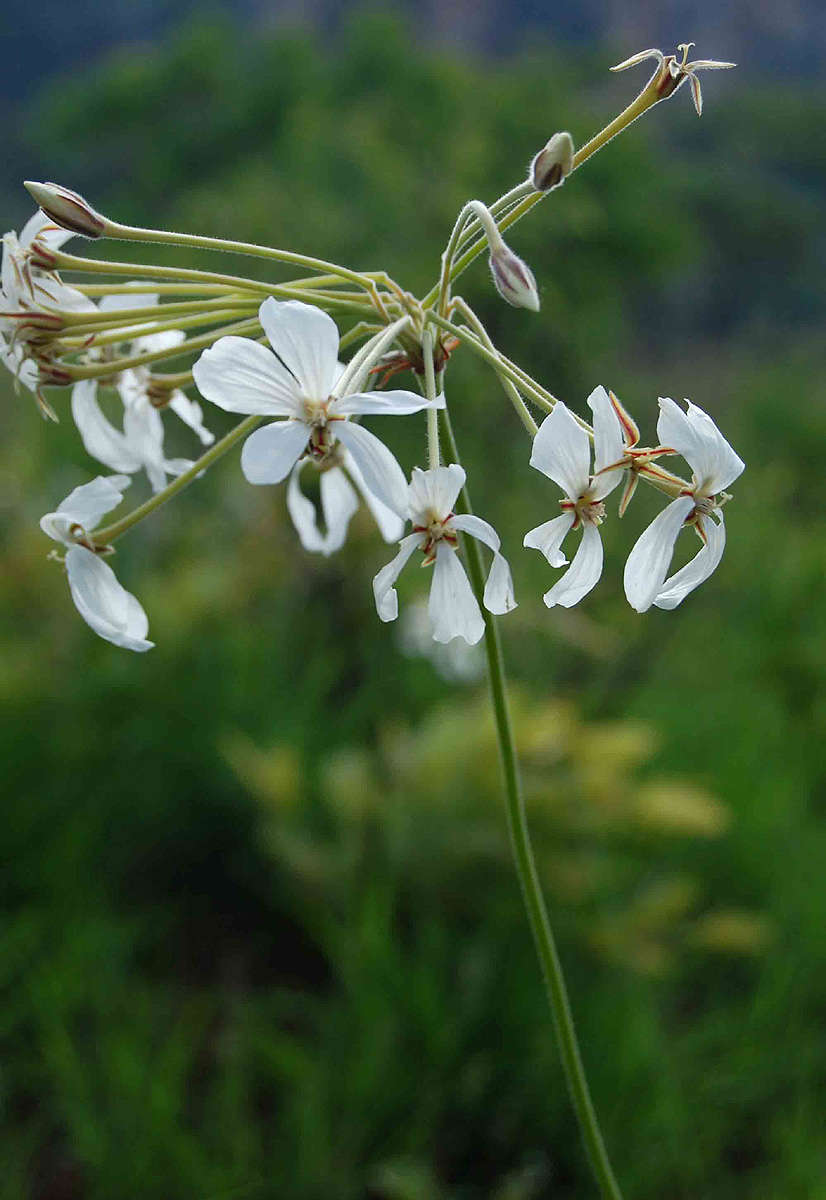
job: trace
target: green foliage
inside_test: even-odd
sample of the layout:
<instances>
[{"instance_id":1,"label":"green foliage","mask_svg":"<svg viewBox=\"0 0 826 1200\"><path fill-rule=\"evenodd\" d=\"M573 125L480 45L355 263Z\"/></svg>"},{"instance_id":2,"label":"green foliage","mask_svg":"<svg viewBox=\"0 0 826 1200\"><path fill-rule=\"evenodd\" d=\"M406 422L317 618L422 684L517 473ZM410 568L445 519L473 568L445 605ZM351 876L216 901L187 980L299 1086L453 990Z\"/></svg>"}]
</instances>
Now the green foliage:
<instances>
[{"instance_id":1,"label":"green foliage","mask_svg":"<svg viewBox=\"0 0 826 1200\"><path fill-rule=\"evenodd\" d=\"M297 1200L526 1200L590 1195L508 852L482 690L444 680L375 619L368 580L390 555L361 516L346 549L329 563L304 556L286 519L282 490L248 488L229 460L122 543L117 573L145 604L158 649L138 658L97 641L76 614L35 522L92 472L60 396L61 426L49 427L3 381L0 750L8 799L0 949L4 1195L13 1200L258 1197ZM540 279L544 308L538 320L504 307L478 265L461 285L502 347L577 408L598 380L614 386L652 436L657 392L690 397L711 411L749 466L726 513L730 544L719 572L677 612L637 617L621 600L622 558L657 504L649 494L606 524L607 572L593 599L570 614L543 609L550 568L519 545L556 499L527 465L523 434L488 374L458 354L451 365L451 400L478 511L497 525L514 567L520 608L504 621L531 811L595 1095L628 1197L812 1200L823 1184L823 863L824 544L814 488L825 438L820 342L810 336L825 307L817 265L824 183L819 93L747 93L733 108L716 107L710 80L701 124L681 92L570 179L511 239ZM399 24L360 18L332 48L299 34L244 43L228 26L201 24L164 49L133 51L45 98L31 118L31 157L118 217L272 242L390 271L412 290L428 287L457 208L471 195L497 195L558 124L582 142L628 95L623 77L593 93L594 66L543 54L493 65L424 55ZM421 456L422 429L414 419L386 434L406 464ZM413 571L400 582L403 609L422 589Z\"/></svg>"}]
</instances>

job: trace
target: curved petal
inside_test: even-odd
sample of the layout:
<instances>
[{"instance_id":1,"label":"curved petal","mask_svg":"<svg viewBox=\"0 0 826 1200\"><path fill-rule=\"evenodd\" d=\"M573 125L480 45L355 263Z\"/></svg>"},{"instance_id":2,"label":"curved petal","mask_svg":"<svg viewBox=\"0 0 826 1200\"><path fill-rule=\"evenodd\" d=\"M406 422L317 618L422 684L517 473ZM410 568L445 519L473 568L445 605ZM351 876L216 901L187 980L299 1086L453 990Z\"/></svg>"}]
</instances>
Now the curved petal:
<instances>
[{"instance_id":1,"label":"curved petal","mask_svg":"<svg viewBox=\"0 0 826 1200\"><path fill-rule=\"evenodd\" d=\"M194 381L203 397L227 411L239 413L299 417L303 416L303 405L296 382L271 351L251 339L234 336L224 336L202 354L192 367Z\"/></svg>"},{"instance_id":2,"label":"curved petal","mask_svg":"<svg viewBox=\"0 0 826 1200\"><path fill-rule=\"evenodd\" d=\"M358 424L346 420L334 423L334 433L351 454L363 476L366 486L385 504L401 516L406 515L408 506L408 491L404 475L396 459L378 438Z\"/></svg>"},{"instance_id":3,"label":"curved petal","mask_svg":"<svg viewBox=\"0 0 826 1200\"><path fill-rule=\"evenodd\" d=\"M429 408L438 409L445 407L445 397L442 393L432 402L420 394L402 390L395 391L355 393L339 398L334 399L330 406L330 411L338 415L403 415L415 413Z\"/></svg>"},{"instance_id":4,"label":"curved petal","mask_svg":"<svg viewBox=\"0 0 826 1200\"><path fill-rule=\"evenodd\" d=\"M574 523L575 515L573 511L568 511L557 517L536 527L527 533L523 540L523 547L537 549L544 555L552 567L559 567L566 565L568 560L561 549L561 544Z\"/></svg>"},{"instance_id":5,"label":"curved petal","mask_svg":"<svg viewBox=\"0 0 826 1200\"><path fill-rule=\"evenodd\" d=\"M603 549L598 527L587 522L583 527L582 540L569 568L551 589L543 597L545 603L549 608L559 605L569 608L576 604L593 589L601 576L603 563Z\"/></svg>"},{"instance_id":6,"label":"curved petal","mask_svg":"<svg viewBox=\"0 0 826 1200\"><path fill-rule=\"evenodd\" d=\"M286 420L274 422L256 430L245 440L241 456L241 468L248 482L255 484L274 484L282 481L304 452L309 436L309 429L302 421Z\"/></svg>"},{"instance_id":7,"label":"curved petal","mask_svg":"<svg viewBox=\"0 0 826 1200\"><path fill-rule=\"evenodd\" d=\"M398 615L398 597L394 585L399 575L413 553L421 544L420 534L411 534L402 539L399 550L395 558L378 572L373 581L374 597L379 618L384 622L394 621Z\"/></svg>"},{"instance_id":8,"label":"curved petal","mask_svg":"<svg viewBox=\"0 0 826 1200\"><path fill-rule=\"evenodd\" d=\"M339 334L335 323L330 316L318 308L298 301L279 302L270 296L259 308L259 320L274 350L296 382L301 395L311 400L324 401L330 396L339 373L338 356Z\"/></svg>"},{"instance_id":9,"label":"curved petal","mask_svg":"<svg viewBox=\"0 0 826 1200\"><path fill-rule=\"evenodd\" d=\"M115 475L108 477L98 476L93 480L74 489L61 503L56 511L41 518L40 525L44 532L56 540L70 544L69 531L72 525L79 525L87 532L92 532L103 516L118 506L123 498L122 493L131 482L128 475Z\"/></svg>"},{"instance_id":10,"label":"curved petal","mask_svg":"<svg viewBox=\"0 0 826 1200\"><path fill-rule=\"evenodd\" d=\"M146 639L148 620L144 610L136 598L119 584L113 571L101 558L85 547L73 546L68 550L65 560L72 598L82 617L99 636L123 648L141 652L152 648L154 644Z\"/></svg>"},{"instance_id":11,"label":"curved petal","mask_svg":"<svg viewBox=\"0 0 826 1200\"><path fill-rule=\"evenodd\" d=\"M665 584L654 600L655 606L668 610L676 608L686 596L703 582L715 571L721 560L726 540L725 528L722 513L717 524L712 518L703 519L703 526L706 536L706 542L691 561L673 575Z\"/></svg>"},{"instance_id":12,"label":"curved petal","mask_svg":"<svg viewBox=\"0 0 826 1200\"><path fill-rule=\"evenodd\" d=\"M715 494L729 486L745 469L745 465L721 433L710 416L697 406L688 401L687 421L704 444L706 459L706 476L707 494Z\"/></svg>"},{"instance_id":13,"label":"curved petal","mask_svg":"<svg viewBox=\"0 0 826 1200\"><path fill-rule=\"evenodd\" d=\"M19 237L19 241L22 248L28 248L36 238L49 249L57 250L74 235L72 231L57 226L42 210L38 210L23 227Z\"/></svg>"},{"instance_id":14,"label":"curved petal","mask_svg":"<svg viewBox=\"0 0 826 1200\"><path fill-rule=\"evenodd\" d=\"M116 429L104 415L97 401L97 382L91 378L77 382L72 388L71 407L74 420L85 448L90 455L117 472L133 473L141 468L144 460L131 443L127 434Z\"/></svg>"},{"instance_id":15,"label":"curved petal","mask_svg":"<svg viewBox=\"0 0 826 1200\"><path fill-rule=\"evenodd\" d=\"M675 542L684 522L694 507L693 497L687 496L674 499L649 525L634 545L625 566L624 583L626 597L633 608L640 613L647 611L662 588L673 554Z\"/></svg>"},{"instance_id":16,"label":"curved petal","mask_svg":"<svg viewBox=\"0 0 826 1200\"><path fill-rule=\"evenodd\" d=\"M177 390L172 393L168 406L182 421L194 431L202 444L206 446L214 443L215 435L203 424L203 413L200 404L188 396L183 391Z\"/></svg>"},{"instance_id":17,"label":"curved petal","mask_svg":"<svg viewBox=\"0 0 826 1200\"><path fill-rule=\"evenodd\" d=\"M350 520L358 507L357 496L341 468L335 467L323 473L320 480L321 506L326 527L326 534L319 529L316 507L300 490L300 474L304 463L297 463L291 473L287 490L287 506L300 540L305 550L328 556L339 549L345 541Z\"/></svg>"},{"instance_id":18,"label":"curved petal","mask_svg":"<svg viewBox=\"0 0 826 1200\"><path fill-rule=\"evenodd\" d=\"M481 541L494 552L493 560L486 583L483 600L488 611L501 615L516 607L511 572L507 560L499 553L500 541L499 536L489 523L474 515L461 514L451 518L450 527L463 532Z\"/></svg>"},{"instance_id":19,"label":"curved petal","mask_svg":"<svg viewBox=\"0 0 826 1200\"><path fill-rule=\"evenodd\" d=\"M484 634L484 620L468 579L456 552L443 540L437 546L428 606L434 641L444 643L461 636L469 645L476 644Z\"/></svg>"},{"instance_id":20,"label":"curved petal","mask_svg":"<svg viewBox=\"0 0 826 1200\"><path fill-rule=\"evenodd\" d=\"M595 478L590 490L594 500L603 500L622 480L623 468L604 472L604 468L621 460L625 452L625 448L622 426L605 387L599 386L589 396L587 402L593 413L594 443L594 472Z\"/></svg>"},{"instance_id":21,"label":"curved petal","mask_svg":"<svg viewBox=\"0 0 826 1200\"><path fill-rule=\"evenodd\" d=\"M413 469L409 489L409 501L412 518L416 524L428 524L433 515L442 520L451 513L466 479L466 472L457 463L424 471L417 467Z\"/></svg>"},{"instance_id":22,"label":"curved petal","mask_svg":"<svg viewBox=\"0 0 826 1200\"><path fill-rule=\"evenodd\" d=\"M404 519L375 496L366 485L362 475L351 455L342 448L343 456L343 465L372 515L377 525L382 538L387 542L398 542L402 537L405 523Z\"/></svg>"},{"instance_id":23,"label":"curved petal","mask_svg":"<svg viewBox=\"0 0 826 1200\"><path fill-rule=\"evenodd\" d=\"M138 456L148 475L153 491L161 491L166 484L166 471L163 450L164 431L161 415L150 402L147 395L141 395L124 407L124 429L130 449Z\"/></svg>"},{"instance_id":24,"label":"curved petal","mask_svg":"<svg viewBox=\"0 0 826 1200\"><path fill-rule=\"evenodd\" d=\"M499 551L501 543L498 535L490 524L477 516L469 514L459 514L450 518L449 524L451 528L459 530L472 536L486 545L495 552Z\"/></svg>"},{"instance_id":25,"label":"curved petal","mask_svg":"<svg viewBox=\"0 0 826 1200\"><path fill-rule=\"evenodd\" d=\"M561 401L557 401L552 412L544 419L534 438L530 464L556 482L570 499L576 499L587 491L590 474L590 441L587 433L577 422L571 412Z\"/></svg>"}]
</instances>

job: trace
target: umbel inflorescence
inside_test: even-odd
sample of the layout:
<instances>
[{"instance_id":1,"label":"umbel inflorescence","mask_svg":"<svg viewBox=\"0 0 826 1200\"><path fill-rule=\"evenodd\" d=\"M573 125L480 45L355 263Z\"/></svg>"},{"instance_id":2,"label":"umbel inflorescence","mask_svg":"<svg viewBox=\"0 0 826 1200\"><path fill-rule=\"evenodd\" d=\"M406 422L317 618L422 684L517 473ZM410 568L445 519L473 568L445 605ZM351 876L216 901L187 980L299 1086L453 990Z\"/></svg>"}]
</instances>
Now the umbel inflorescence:
<instances>
[{"instance_id":1,"label":"umbel inflorescence","mask_svg":"<svg viewBox=\"0 0 826 1200\"><path fill-rule=\"evenodd\" d=\"M481 357L492 369L532 440L527 459L562 491L549 494L545 520L524 534L524 546L541 552L557 575L543 598L548 607L576 605L595 587L603 567L601 527L615 492L623 514L640 480L661 491L668 503L636 542L625 567L625 593L634 609L673 608L717 568L726 542L722 507L743 464L703 409L661 398L655 445L641 446L638 426L614 393L599 385L588 397L589 424L498 350L468 302L454 291L455 280L486 249L493 283L508 304L536 312L541 304L534 274L505 241L502 232L562 184L602 145L688 79L698 113L702 103L696 70L733 64L688 60L688 44L669 57L656 50L632 56L618 70L652 57L657 69L635 102L577 153L569 133L556 133L532 158L527 179L489 206L475 199L462 208L441 258L440 277L426 297L413 297L384 272L363 272L279 249L121 225L96 212L81 196L54 184L27 184L41 208L19 233L3 237L0 352L20 388L32 392L43 414L56 419L53 389L69 387L71 411L86 452L108 472L80 485L40 524L59 545L73 600L82 616L101 637L130 650L149 650L148 620L138 600L120 586L108 560L116 540L241 442L241 470L252 485L286 485L286 507L305 550L329 556L344 544L352 514L364 503L384 540L399 543L398 554L373 580L377 615L385 622L397 617L396 577L412 557L432 568L429 614L434 639L480 641L485 628L482 609L501 615L516 607L511 572L494 528L471 512L444 394L448 358L460 345ZM71 237L174 243L246 253L299 269L294 278L271 284L212 272L84 259L63 249ZM427 459L407 473L380 439L383 416L407 417L425 413ZM487 584L471 586L460 559L462 540L474 538L492 555ZM193 458L167 458L164 449L165 423L176 417L191 430ZM145 476L152 494L130 513L102 527L136 477ZM245 417L230 434L215 443L202 403ZM675 542L686 528L699 539L695 557L669 577ZM101 388L117 393L121 415L113 424L98 403ZM301 486L310 471L320 473L320 514ZM391 377L412 369L416 391L383 387ZM178 360L175 374L157 370L166 360ZM688 465L682 475L671 470L677 456Z\"/></svg>"}]
</instances>

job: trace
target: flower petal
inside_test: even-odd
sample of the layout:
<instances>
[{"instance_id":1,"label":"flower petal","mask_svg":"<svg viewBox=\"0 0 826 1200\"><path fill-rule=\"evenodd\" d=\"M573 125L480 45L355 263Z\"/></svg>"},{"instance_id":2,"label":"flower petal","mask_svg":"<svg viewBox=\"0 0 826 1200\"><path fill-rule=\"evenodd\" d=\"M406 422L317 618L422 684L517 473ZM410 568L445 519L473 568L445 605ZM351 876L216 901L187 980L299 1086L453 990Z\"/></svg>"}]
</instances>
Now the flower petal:
<instances>
[{"instance_id":1,"label":"flower petal","mask_svg":"<svg viewBox=\"0 0 826 1200\"><path fill-rule=\"evenodd\" d=\"M413 469L409 489L409 499L411 516L415 524L428 524L433 516L443 520L451 513L466 479L466 474L463 468L456 463L424 471L417 467Z\"/></svg>"},{"instance_id":2,"label":"flower petal","mask_svg":"<svg viewBox=\"0 0 826 1200\"><path fill-rule=\"evenodd\" d=\"M382 538L387 542L398 542L403 535L405 520L375 496L366 485L362 475L351 455L342 446L342 455L343 465L372 515L377 525Z\"/></svg>"},{"instance_id":3,"label":"flower petal","mask_svg":"<svg viewBox=\"0 0 826 1200\"><path fill-rule=\"evenodd\" d=\"M437 546L428 606L434 641L444 643L461 636L469 645L476 644L484 634L484 619L465 572L456 552L446 542L440 541Z\"/></svg>"},{"instance_id":4,"label":"flower petal","mask_svg":"<svg viewBox=\"0 0 826 1200\"><path fill-rule=\"evenodd\" d=\"M282 481L304 452L309 436L309 428L301 421L285 420L271 423L252 432L244 443L241 456L242 471L249 482L255 484L274 484Z\"/></svg>"},{"instance_id":5,"label":"flower petal","mask_svg":"<svg viewBox=\"0 0 826 1200\"><path fill-rule=\"evenodd\" d=\"M613 72L620 72L636 65L647 59L655 58L661 67L664 60L663 52L655 48L651 48L646 50L639 52L618 64L609 68Z\"/></svg>"},{"instance_id":6,"label":"flower petal","mask_svg":"<svg viewBox=\"0 0 826 1200\"><path fill-rule=\"evenodd\" d=\"M22 228L19 238L21 248L25 249L31 246L32 242L36 239L49 249L57 250L69 239L74 236L72 231L56 226L52 219L39 209Z\"/></svg>"},{"instance_id":7,"label":"flower petal","mask_svg":"<svg viewBox=\"0 0 826 1200\"><path fill-rule=\"evenodd\" d=\"M98 635L120 647L140 652L150 649L155 644L146 639L149 618L136 598L119 584L113 571L100 557L84 547L74 546L67 551L65 561L72 598L82 617Z\"/></svg>"},{"instance_id":8,"label":"flower petal","mask_svg":"<svg viewBox=\"0 0 826 1200\"><path fill-rule=\"evenodd\" d=\"M194 380L203 397L227 411L250 414L303 417L303 406L297 384L290 374L271 351L251 339L234 336L226 336L218 339L212 347L204 351L192 368Z\"/></svg>"},{"instance_id":9,"label":"flower petal","mask_svg":"<svg viewBox=\"0 0 826 1200\"><path fill-rule=\"evenodd\" d=\"M552 412L545 418L534 438L530 464L556 482L570 499L575 499L584 494L588 487L590 472L590 441L587 433L577 422L571 412L561 401L557 401Z\"/></svg>"},{"instance_id":10,"label":"flower petal","mask_svg":"<svg viewBox=\"0 0 826 1200\"><path fill-rule=\"evenodd\" d=\"M622 426L606 389L600 385L589 396L587 402L593 414L594 442L594 481L591 487L591 494L594 500L604 500L620 482L623 474L623 468L605 472L604 468L621 460L625 452L625 447Z\"/></svg>"},{"instance_id":11,"label":"flower petal","mask_svg":"<svg viewBox=\"0 0 826 1200\"><path fill-rule=\"evenodd\" d=\"M398 597L394 585L399 575L413 553L421 544L421 535L411 534L402 539L399 550L395 558L378 572L373 581L373 590L378 616L384 622L394 621L398 615Z\"/></svg>"},{"instance_id":12,"label":"flower petal","mask_svg":"<svg viewBox=\"0 0 826 1200\"><path fill-rule=\"evenodd\" d=\"M339 466L322 473L320 483L321 506L327 531L323 533L319 527L316 507L300 490L300 473L306 461L295 466L290 476L287 492L287 506L304 549L328 556L341 548L345 540L350 520L358 507L358 497L343 471Z\"/></svg>"},{"instance_id":13,"label":"flower petal","mask_svg":"<svg viewBox=\"0 0 826 1200\"><path fill-rule=\"evenodd\" d=\"M105 312L115 312L136 308L148 307L159 304L159 295L155 293L129 292L127 293L111 293L103 296L100 300L98 306L99 310Z\"/></svg>"},{"instance_id":14,"label":"flower petal","mask_svg":"<svg viewBox=\"0 0 826 1200\"><path fill-rule=\"evenodd\" d=\"M660 443L675 448L689 464L694 474L700 492L705 495L713 495L728 486L744 470L745 465L717 428L713 420L699 407L688 402L688 412L684 413L672 399L659 398L660 412L657 428Z\"/></svg>"},{"instance_id":15,"label":"flower petal","mask_svg":"<svg viewBox=\"0 0 826 1200\"><path fill-rule=\"evenodd\" d=\"M603 549L598 527L587 522L583 527L582 540L569 568L551 589L543 597L545 603L549 608L559 605L568 608L573 606L592 590L601 576L603 563Z\"/></svg>"},{"instance_id":16,"label":"flower petal","mask_svg":"<svg viewBox=\"0 0 826 1200\"><path fill-rule=\"evenodd\" d=\"M44 516L39 524L47 535L66 544L71 544L70 530L72 525L79 525L87 532L92 532L103 516L118 506L123 498L122 493L132 482L128 475L115 475L107 477L99 476L87 483L77 487L62 501L57 510Z\"/></svg>"},{"instance_id":17,"label":"flower petal","mask_svg":"<svg viewBox=\"0 0 826 1200\"><path fill-rule=\"evenodd\" d=\"M462 514L450 518L450 526L480 540L495 553L486 584L483 598L485 606L489 611L500 615L510 611L517 606L514 596L511 572L507 560L499 553L500 543L499 536L489 523L474 515Z\"/></svg>"},{"instance_id":18,"label":"flower petal","mask_svg":"<svg viewBox=\"0 0 826 1200\"><path fill-rule=\"evenodd\" d=\"M706 535L706 542L691 561L673 575L665 584L654 600L654 604L659 608L669 610L676 608L686 596L703 582L715 571L721 560L726 540L725 528L722 513L719 513L719 523L710 518L702 518L703 528Z\"/></svg>"},{"instance_id":19,"label":"flower petal","mask_svg":"<svg viewBox=\"0 0 826 1200\"><path fill-rule=\"evenodd\" d=\"M164 432L162 419L159 412L150 402L147 395L139 395L124 407L124 430L129 446L146 470L153 492L161 491L166 485L166 474L163 449Z\"/></svg>"},{"instance_id":20,"label":"flower petal","mask_svg":"<svg viewBox=\"0 0 826 1200\"><path fill-rule=\"evenodd\" d=\"M71 404L72 414L86 451L100 462L116 471L130 474L140 469L143 464L142 458L130 441L126 433L116 429L104 415L97 401L97 383L92 378L76 382L72 389Z\"/></svg>"},{"instance_id":21,"label":"flower petal","mask_svg":"<svg viewBox=\"0 0 826 1200\"><path fill-rule=\"evenodd\" d=\"M649 609L662 588L673 554L675 542L686 518L695 506L692 497L686 496L672 501L649 525L634 545L625 566L624 575L624 586L627 599L635 610L642 613Z\"/></svg>"},{"instance_id":22,"label":"flower petal","mask_svg":"<svg viewBox=\"0 0 826 1200\"><path fill-rule=\"evenodd\" d=\"M715 494L729 486L745 470L745 464L723 436L710 416L697 406L688 401L687 421L704 443L707 456L707 481L708 493Z\"/></svg>"},{"instance_id":23,"label":"flower petal","mask_svg":"<svg viewBox=\"0 0 826 1200\"><path fill-rule=\"evenodd\" d=\"M420 394L402 390L395 391L355 393L336 399L330 404L330 411L338 415L403 415L415 413L429 408L440 409L445 407L445 398L443 392L432 402Z\"/></svg>"},{"instance_id":24,"label":"flower petal","mask_svg":"<svg viewBox=\"0 0 826 1200\"><path fill-rule=\"evenodd\" d=\"M397 461L391 452L378 438L358 424L346 420L335 422L334 429L335 435L351 454L362 474L366 485L381 501L401 516L407 515L408 491L404 475Z\"/></svg>"},{"instance_id":25,"label":"flower petal","mask_svg":"<svg viewBox=\"0 0 826 1200\"><path fill-rule=\"evenodd\" d=\"M338 357L339 335L337 327L331 317L318 308L298 301L279 302L270 296L259 308L259 320L274 350L296 381L299 393L308 399L322 401L328 398L339 375Z\"/></svg>"},{"instance_id":26,"label":"flower petal","mask_svg":"<svg viewBox=\"0 0 826 1200\"><path fill-rule=\"evenodd\" d=\"M575 516L574 511L568 511L559 516L534 528L525 535L523 542L524 547L537 549L544 555L552 567L559 567L566 565L568 560L561 550L561 544L574 522Z\"/></svg>"},{"instance_id":27,"label":"flower petal","mask_svg":"<svg viewBox=\"0 0 826 1200\"><path fill-rule=\"evenodd\" d=\"M194 431L203 445L207 446L214 442L216 436L203 424L203 413L200 404L180 390L176 390L172 394L168 406L182 421Z\"/></svg>"}]
</instances>

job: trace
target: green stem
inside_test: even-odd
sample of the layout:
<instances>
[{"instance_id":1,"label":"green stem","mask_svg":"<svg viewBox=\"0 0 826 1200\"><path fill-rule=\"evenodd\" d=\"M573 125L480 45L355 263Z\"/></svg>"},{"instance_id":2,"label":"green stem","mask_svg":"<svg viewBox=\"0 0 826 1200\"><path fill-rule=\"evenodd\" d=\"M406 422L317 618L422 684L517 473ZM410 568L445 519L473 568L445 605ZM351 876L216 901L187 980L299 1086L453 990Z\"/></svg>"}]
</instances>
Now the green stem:
<instances>
[{"instance_id":1,"label":"green stem","mask_svg":"<svg viewBox=\"0 0 826 1200\"><path fill-rule=\"evenodd\" d=\"M254 429L264 419L259 414L245 418L226 435L211 447L186 471L172 481L164 488L124 517L110 525L94 531L93 540L100 547L106 546L180 492L200 474L221 457L239 441Z\"/></svg>"},{"instance_id":2,"label":"green stem","mask_svg":"<svg viewBox=\"0 0 826 1200\"><path fill-rule=\"evenodd\" d=\"M74 363L61 365L70 373L73 380L88 378L106 378L127 369L148 365L155 362L181 357L195 350L203 349L211 345L222 336L231 335L244 335L261 328L257 317L246 320L223 326L164 350L150 351L102 364L86 365Z\"/></svg>"},{"instance_id":3,"label":"green stem","mask_svg":"<svg viewBox=\"0 0 826 1200\"><path fill-rule=\"evenodd\" d=\"M623 1200L610 1164L591 1097L579 1048L562 969L538 878L527 821L512 726L508 706L502 650L496 619L483 606L484 574L480 551L474 538L463 538L470 579L485 621L485 641L490 689L502 765L509 833L524 900L542 970L570 1095L591 1165L604 1200ZM452 462L461 464L448 413L442 410L443 427ZM460 512L472 513L468 493L464 487L457 503Z\"/></svg>"}]
</instances>

